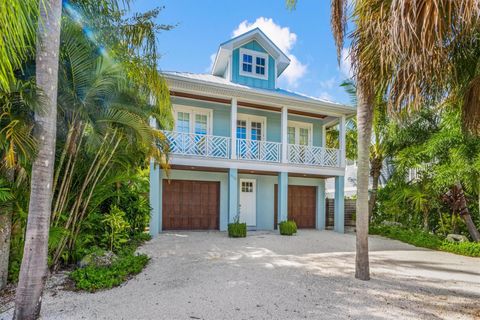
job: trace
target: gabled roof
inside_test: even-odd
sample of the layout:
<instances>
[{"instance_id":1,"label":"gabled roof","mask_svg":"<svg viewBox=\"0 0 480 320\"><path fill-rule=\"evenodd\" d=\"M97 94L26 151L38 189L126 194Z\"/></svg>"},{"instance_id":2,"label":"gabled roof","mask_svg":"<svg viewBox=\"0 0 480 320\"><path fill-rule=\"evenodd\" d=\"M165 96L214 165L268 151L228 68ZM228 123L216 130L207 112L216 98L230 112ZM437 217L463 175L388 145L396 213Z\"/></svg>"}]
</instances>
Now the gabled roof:
<instances>
[{"instance_id":1,"label":"gabled roof","mask_svg":"<svg viewBox=\"0 0 480 320\"><path fill-rule=\"evenodd\" d=\"M283 71L287 68L290 63L290 60L287 55L276 46L258 27L231 39L219 45L219 47L212 70L212 74L218 76L223 76L230 56L233 50L255 39L276 61L277 77L281 75Z\"/></svg>"}]
</instances>

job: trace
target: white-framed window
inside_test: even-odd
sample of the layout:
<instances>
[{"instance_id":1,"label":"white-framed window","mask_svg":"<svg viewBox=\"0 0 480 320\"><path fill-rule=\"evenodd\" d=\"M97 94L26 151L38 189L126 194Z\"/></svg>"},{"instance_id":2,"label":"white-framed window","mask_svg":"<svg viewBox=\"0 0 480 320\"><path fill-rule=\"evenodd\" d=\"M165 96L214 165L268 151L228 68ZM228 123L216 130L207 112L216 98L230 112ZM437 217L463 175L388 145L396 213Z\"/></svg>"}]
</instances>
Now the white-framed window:
<instances>
[{"instance_id":1,"label":"white-framed window","mask_svg":"<svg viewBox=\"0 0 480 320\"><path fill-rule=\"evenodd\" d=\"M185 133L192 133L206 135L212 135L212 110L210 109L191 107L186 106L174 105L173 107L175 119L175 131Z\"/></svg>"},{"instance_id":2,"label":"white-framed window","mask_svg":"<svg viewBox=\"0 0 480 320\"><path fill-rule=\"evenodd\" d=\"M266 126L266 117L244 114L240 114L240 112L237 116L237 139L245 139L258 141L259 140L265 140Z\"/></svg>"},{"instance_id":3,"label":"white-framed window","mask_svg":"<svg viewBox=\"0 0 480 320\"><path fill-rule=\"evenodd\" d=\"M310 123L295 121L288 121L287 134L287 139L289 144L304 145L312 145L312 141L313 125Z\"/></svg>"},{"instance_id":4,"label":"white-framed window","mask_svg":"<svg viewBox=\"0 0 480 320\"><path fill-rule=\"evenodd\" d=\"M261 79L268 80L268 54L264 53L243 48L240 48L239 52L240 54L240 65L239 71L240 75L254 77Z\"/></svg>"}]
</instances>

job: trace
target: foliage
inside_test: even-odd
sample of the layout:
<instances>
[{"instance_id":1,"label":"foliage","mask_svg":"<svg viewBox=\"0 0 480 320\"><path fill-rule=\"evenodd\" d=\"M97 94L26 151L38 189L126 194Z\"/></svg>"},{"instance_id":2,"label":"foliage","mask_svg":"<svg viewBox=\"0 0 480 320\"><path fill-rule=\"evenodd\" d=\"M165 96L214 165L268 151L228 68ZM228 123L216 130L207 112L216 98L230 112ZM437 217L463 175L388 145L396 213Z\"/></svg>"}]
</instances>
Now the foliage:
<instances>
[{"instance_id":1,"label":"foliage","mask_svg":"<svg viewBox=\"0 0 480 320\"><path fill-rule=\"evenodd\" d=\"M440 247L440 250L449 252L461 255L473 257L480 257L480 243L470 242L464 242L456 243L448 242L444 241Z\"/></svg>"},{"instance_id":2,"label":"foliage","mask_svg":"<svg viewBox=\"0 0 480 320\"><path fill-rule=\"evenodd\" d=\"M279 228L279 231L281 235L285 235L290 236L296 233L297 233L297 226L295 222L296 221L288 220L287 221L283 221L278 224Z\"/></svg>"},{"instance_id":3,"label":"foliage","mask_svg":"<svg viewBox=\"0 0 480 320\"><path fill-rule=\"evenodd\" d=\"M110 251L117 250L124 244L128 242L128 229L130 226L125 219L125 212L121 211L117 206L113 206L108 214L107 213L102 221L105 226L104 240L109 248Z\"/></svg>"},{"instance_id":4,"label":"foliage","mask_svg":"<svg viewBox=\"0 0 480 320\"><path fill-rule=\"evenodd\" d=\"M397 227L395 226L375 225L370 227L370 234L379 235L411 244L418 247L423 247L435 250L439 250L472 257L480 257L480 243L472 242L465 242L455 243L444 241L441 237L418 229Z\"/></svg>"},{"instance_id":5,"label":"foliage","mask_svg":"<svg viewBox=\"0 0 480 320\"><path fill-rule=\"evenodd\" d=\"M231 223L228 224L228 233L229 237L235 238L239 238L246 237L247 233L247 227L246 223L241 223L238 221Z\"/></svg>"},{"instance_id":6,"label":"foliage","mask_svg":"<svg viewBox=\"0 0 480 320\"><path fill-rule=\"evenodd\" d=\"M135 255L132 250L127 250L119 255L117 260L114 261L111 266L105 267L89 266L77 269L70 273L70 277L75 283L76 288L92 292L102 289L108 289L120 285L131 276L140 273L148 262L149 258L145 254Z\"/></svg>"},{"instance_id":7,"label":"foliage","mask_svg":"<svg viewBox=\"0 0 480 320\"><path fill-rule=\"evenodd\" d=\"M381 235L393 239L399 240L413 245L419 247L423 247L433 249L437 249L442 245L442 240L437 236L423 231L418 229L408 228L404 228L392 226L376 225L372 225L369 232L370 234Z\"/></svg>"}]
</instances>

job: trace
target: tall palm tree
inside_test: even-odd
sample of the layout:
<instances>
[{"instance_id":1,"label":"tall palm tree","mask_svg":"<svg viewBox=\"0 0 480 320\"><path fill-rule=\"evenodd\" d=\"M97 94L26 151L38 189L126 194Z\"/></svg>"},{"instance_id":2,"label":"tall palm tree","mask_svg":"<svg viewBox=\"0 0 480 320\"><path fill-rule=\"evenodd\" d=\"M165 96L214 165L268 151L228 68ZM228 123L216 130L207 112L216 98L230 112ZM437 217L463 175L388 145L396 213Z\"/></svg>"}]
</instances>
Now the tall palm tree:
<instances>
[{"instance_id":1,"label":"tall palm tree","mask_svg":"<svg viewBox=\"0 0 480 320\"><path fill-rule=\"evenodd\" d=\"M35 83L31 81L16 80L10 87L8 91L0 91L0 176L5 177L12 195L12 199L0 206L0 290L6 285L7 281L10 246L10 241L12 222L12 217L15 211L14 206L15 194L13 186L19 171L24 170L28 162L32 160L36 152L36 143L32 136L33 122L32 112L38 109L38 104L41 100L36 91Z\"/></svg>"},{"instance_id":2,"label":"tall palm tree","mask_svg":"<svg viewBox=\"0 0 480 320\"><path fill-rule=\"evenodd\" d=\"M62 0L44 0L39 2L39 19L37 31L36 66L36 84L45 96L45 102L41 112L35 113L35 136L38 142L38 153L32 166L31 181L31 190L29 206L29 213L27 222L23 257L16 294L14 319L35 319L39 316L41 305L41 298L47 274L48 237L51 211L52 189L55 155L57 104L58 66L62 4Z\"/></svg>"}]
</instances>

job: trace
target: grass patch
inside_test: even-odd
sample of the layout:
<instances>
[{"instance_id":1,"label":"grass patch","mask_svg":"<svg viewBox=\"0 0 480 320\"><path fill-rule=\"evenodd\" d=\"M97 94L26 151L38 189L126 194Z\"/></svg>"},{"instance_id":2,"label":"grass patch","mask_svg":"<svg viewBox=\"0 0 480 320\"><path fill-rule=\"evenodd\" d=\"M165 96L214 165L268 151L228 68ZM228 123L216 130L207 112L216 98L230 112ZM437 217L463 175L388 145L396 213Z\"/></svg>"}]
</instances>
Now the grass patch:
<instances>
[{"instance_id":1,"label":"grass patch","mask_svg":"<svg viewBox=\"0 0 480 320\"><path fill-rule=\"evenodd\" d=\"M370 227L369 233L375 235L380 235L392 239L398 240L418 247L422 247L440 251L444 251L456 254L473 257L480 257L480 243L473 242L455 243L448 242L436 235L424 232L423 230L410 229L394 226L375 225Z\"/></svg>"}]
</instances>

